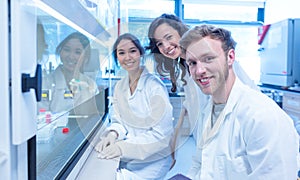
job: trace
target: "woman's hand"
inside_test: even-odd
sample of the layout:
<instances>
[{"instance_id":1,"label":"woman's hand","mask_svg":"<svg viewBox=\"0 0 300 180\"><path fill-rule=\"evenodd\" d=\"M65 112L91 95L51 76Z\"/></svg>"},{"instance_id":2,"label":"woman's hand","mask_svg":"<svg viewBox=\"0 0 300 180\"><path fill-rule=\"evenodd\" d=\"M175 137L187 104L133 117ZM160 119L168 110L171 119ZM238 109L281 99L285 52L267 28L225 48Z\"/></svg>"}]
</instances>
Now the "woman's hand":
<instances>
[{"instance_id":1,"label":"woman's hand","mask_svg":"<svg viewBox=\"0 0 300 180\"><path fill-rule=\"evenodd\" d=\"M100 153L104 150L103 149L110 145L113 145L115 142L118 136L117 132L113 131L110 131L107 135L106 137L102 138L100 142L96 145L95 150Z\"/></svg>"},{"instance_id":2,"label":"woman's hand","mask_svg":"<svg viewBox=\"0 0 300 180\"><path fill-rule=\"evenodd\" d=\"M105 159L111 159L116 157L120 157L122 155L121 150L117 144L112 144L106 147L100 152L99 151L98 158Z\"/></svg>"},{"instance_id":3,"label":"woman's hand","mask_svg":"<svg viewBox=\"0 0 300 180\"><path fill-rule=\"evenodd\" d=\"M73 79L69 82L70 88L70 89L72 92L72 93L76 94L82 92L80 91L85 91L89 90L89 84L87 82L74 79Z\"/></svg>"}]
</instances>

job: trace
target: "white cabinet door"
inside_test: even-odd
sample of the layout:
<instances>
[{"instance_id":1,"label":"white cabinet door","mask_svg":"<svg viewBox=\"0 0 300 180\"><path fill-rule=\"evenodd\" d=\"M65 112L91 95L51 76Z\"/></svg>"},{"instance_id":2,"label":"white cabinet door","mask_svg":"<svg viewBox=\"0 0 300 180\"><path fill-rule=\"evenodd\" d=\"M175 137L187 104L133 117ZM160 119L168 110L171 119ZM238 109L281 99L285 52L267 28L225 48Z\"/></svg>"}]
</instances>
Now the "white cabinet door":
<instances>
[{"instance_id":1,"label":"white cabinet door","mask_svg":"<svg viewBox=\"0 0 300 180\"><path fill-rule=\"evenodd\" d=\"M8 2L5 0L0 1L0 39L1 39L0 44L0 63L1 61L0 70L0 80L1 84L0 89L0 99L1 103L0 114L0 135L1 139L0 148L0 179L12 179L10 172L11 168L10 153L11 153L10 144L11 140L10 135L10 126L9 122L10 119L9 114L10 110L9 103L9 52L8 44L9 46L8 39Z\"/></svg>"},{"instance_id":2,"label":"white cabinet door","mask_svg":"<svg viewBox=\"0 0 300 180\"><path fill-rule=\"evenodd\" d=\"M30 74L31 77L35 75L36 65L36 15L32 11L30 12L30 7L26 5L26 1L18 0L10 1L11 5L11 51L11 84L12 94L11 98L12 106L12 141L14 145L18 145L25 142L36 134L36 111L37 103L34 90L32 89L28 92L22 93L22 83L21 79L22 73Z\"/></svg>"}]
</instances>

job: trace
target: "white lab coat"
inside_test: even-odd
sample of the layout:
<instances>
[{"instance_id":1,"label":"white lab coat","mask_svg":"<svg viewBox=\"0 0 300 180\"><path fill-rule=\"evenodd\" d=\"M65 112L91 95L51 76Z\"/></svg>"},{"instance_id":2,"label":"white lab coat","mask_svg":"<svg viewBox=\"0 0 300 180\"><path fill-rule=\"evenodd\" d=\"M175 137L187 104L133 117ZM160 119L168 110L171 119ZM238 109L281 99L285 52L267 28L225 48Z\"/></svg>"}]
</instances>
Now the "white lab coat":
<instances>
[{"instance_id":1,"label":"white lab coat","mask_svg":"<svg viewBox=\"0 0 300 180\"><path fill-rule=\"evenodd\" d=\"M117 144L120 148L122 153L121 160L127 162L125 168L143 179L159 179L164 177L169 170L172 160L170 153L169 141L173 132L172 111L172 107L169 100L167 89L160 79L148 72L148 71L145 67L139 79L135 92L131 95L129 87L129 79L128 75L126 76L118 82L115 87L110 115L112 123L106 130L116 130L119 135Z\"/></svg>"},{"instance_id":2,"label":"white lab coat","mask_svg":"<svg viewBox=\"0 0 300 180\"><path fill-rule=\"evenodd\" d=\"M78 93L74 94L73 93L73 97L65 97L65 92L68 91L71 95L71 92L67 85L62 69L61 65L56 68L54 72L45 77L44 78L45 82L43 82L43 89L46 89L51 91L51 100L49 101L43 101L39 103L39 107L42 107L54 113L57 113L70 110L82 103L93 97L98 93L98 89L96 84L94 80L93 80L87 76L81 73L79 75L78 80L84 82L88 83L88 88L86 88ZM88 107L85 109L95 109L95 107ZM87 112L77 112L78 114L83 113L89 113Z\"/></svg>"},{"instance_id":3,"label":"white lab coat","mask_svg":"<svg viewBox=\"0 0 300 180\"><path fill-rule=\"evenodd\" d=\"M198 142L197 152L193 160L192 167L187 176L193 179L216 180L222 179L235 180L245 179L258 180L274 179L287 180L297 179L297 160L299 143L297 133L293 125L292 119L272 100L265 95L246 86L237 78L235 82L223 112L219 115L224 117L220 123L220 129L214 127L218 126L217 121L213 128L214 130L203 147L203 141ZM201 119L206 126L197 130L202 134L206 134L204 129L210 124L210 118L212 102L201 114Z\"/></svg>"}]
</instances>

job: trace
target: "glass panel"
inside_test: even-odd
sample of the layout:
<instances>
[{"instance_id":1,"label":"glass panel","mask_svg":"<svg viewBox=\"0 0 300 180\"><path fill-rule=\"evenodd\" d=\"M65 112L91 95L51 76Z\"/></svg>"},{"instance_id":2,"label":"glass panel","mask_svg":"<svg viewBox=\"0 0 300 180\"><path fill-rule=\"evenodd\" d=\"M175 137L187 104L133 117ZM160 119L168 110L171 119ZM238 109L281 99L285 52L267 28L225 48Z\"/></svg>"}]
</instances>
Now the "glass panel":
<instances>
[{"instance_id":1,"label":"glass panel","mask_svg":"<svg viewBox=\"0 0 300 180\"><path fill-rule=\"evenodd\" d=\"M118 5L118 1L116 0L78 0L85 9L88 10L89 13L94 16L101 25L106 29L111 28L116 26L117 22Z\"/></svg>"},{"instance_id":2,"label":"glass panel","mask_svg":"<svg viewBox=\"0 0 300 180\"><path fill-rule=\"evenodd\" d=\"M82 146L89 138L97 127L101 126L106 111L109 83L109 79L103 79L100 66L110 59L102 57L108 57L110 46L108 41L111 34L105 30L103 25L98 23L94 16L89 16L91 13L75 0L65 5L59 1L46 1L43 3L35 0L37 8L37 63L41 64L43 70L42 93L42 101L38 102L37 127L37 179L55 179L61 172L73 157L80 150ZM80 14L86 18L83 22ZM50 6L57 10L56 11L48 7ZM82 23L88 23L84 27ZM68 12L64 11L68 7Z\"/></svg>"}]
</instances>

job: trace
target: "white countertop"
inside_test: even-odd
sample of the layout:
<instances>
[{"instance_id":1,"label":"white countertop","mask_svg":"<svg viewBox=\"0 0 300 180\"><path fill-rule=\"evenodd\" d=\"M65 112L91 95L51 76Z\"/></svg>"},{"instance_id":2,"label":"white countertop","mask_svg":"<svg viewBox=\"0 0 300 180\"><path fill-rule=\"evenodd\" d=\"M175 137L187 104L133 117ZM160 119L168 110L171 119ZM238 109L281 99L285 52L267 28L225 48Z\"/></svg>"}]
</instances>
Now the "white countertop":
<instances>
[{"instance_id":1,"label":"white countertop","mask_svg":"<svg viewBox=\"0 0 300 180\"><path fill-rule=\"evenodd\" d=\"M108 160L104 159L97 158L97 152L93 150L90 154L84 165L81 170L76 179L79 180L87 180L85 179L94 180L104 179L109 180L115 180L116 176L116 171L119 165L119 158L111 159Z\"/></svg>"}]
</instances>

